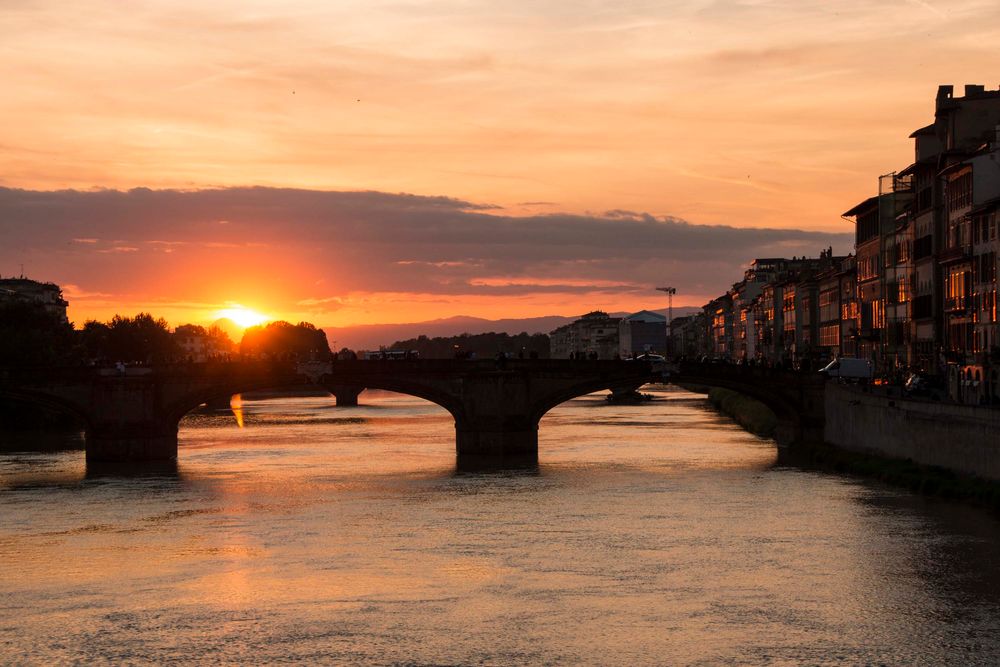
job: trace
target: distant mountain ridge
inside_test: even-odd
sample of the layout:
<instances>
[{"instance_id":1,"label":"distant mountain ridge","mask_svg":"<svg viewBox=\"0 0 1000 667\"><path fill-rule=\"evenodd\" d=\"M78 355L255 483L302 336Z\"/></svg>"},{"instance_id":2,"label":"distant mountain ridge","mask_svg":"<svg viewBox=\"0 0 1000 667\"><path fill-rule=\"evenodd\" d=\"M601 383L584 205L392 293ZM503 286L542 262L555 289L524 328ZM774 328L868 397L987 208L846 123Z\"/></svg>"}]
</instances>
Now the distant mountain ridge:
<instances>
[{"instance_id":1,"label":"distant mountain ridge","mask_svg":"<svg viewBox=\"0 0 1000 667\"><path fill-rule=\"evenodd\" d=\"M530 318L510 318L493 320L468 316L459 316L413 323L376 324L347 327L323 327L332 348L339 350L344 347L356 350L369 350L390 345L396 341L409 339L424 335L431 337L457 336L463 333L476 334L495 332L513 335L521 333L546 333L577 320L580 316L560 316L554 315ZM674 318L701 310L696 307L674 307ZM613 317L622 317L631 313L625 312L608 313ZM652 311L666 316L666 308Z\"/></svg>"}]
</instances>

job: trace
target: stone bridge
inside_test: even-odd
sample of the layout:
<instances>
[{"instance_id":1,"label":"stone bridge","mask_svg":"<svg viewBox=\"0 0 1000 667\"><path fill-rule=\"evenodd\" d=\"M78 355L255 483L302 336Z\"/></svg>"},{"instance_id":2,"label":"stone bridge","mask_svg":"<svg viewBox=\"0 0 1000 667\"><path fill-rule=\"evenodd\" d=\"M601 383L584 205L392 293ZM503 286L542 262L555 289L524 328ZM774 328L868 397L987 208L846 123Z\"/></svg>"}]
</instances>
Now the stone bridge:
<instances>
[{"instance_id":1,"label":"stone bridge","mask_svg":"<svg viewBox=\"0 0 1000 667\"><path fill-rule=\"evenodd\" d=\"M0 371L0 398L33 402L77 415L86 425L86 448L89 461L161 460L176 457L178 423L184 415L203 404L224 400L239 392L321 385L337 397L338 405L357 405L357 396L364 388L389 390L423 398L445 408L455 419L457 453L466 457L510 458L537 455L538 420L551 408L571 398L605 389L632 390L656 378L647 362L534 360L480 361L455 360L359 360L314 364L244 362L200 364L128 369L124 377L109 369L59 369L44 371Z\"/></svg>"},{"instance_id":2,"label":"stone bridge","mask_svg":"<svg viewBox=\"0 0 1000 667\"><path fill-rule=\"evenodd\" d=\"M383 389L423 398L445 408L455 419L457 453L460 458L493 460L537 458L538 422L551 408L573 398L600 390L626 391L664 378L663 370L643 361L493 360L360 360L304 364L256 362L214 363L128 369L123 377L111 369L0 370L0 400L30 401L76 415L85 423L87 461L138 461L176 458L178 424L183 416L200 405L229 399L233 394L257 390L321 386L337 397L337 405L355 405L362 389ZM760 399L774 410L779 420L779 442L792 443L822 435L822 381L811 376L748 371L729 366L683 364L670 370L670 382L726 387Z\"/></svg>"}]
</instances>

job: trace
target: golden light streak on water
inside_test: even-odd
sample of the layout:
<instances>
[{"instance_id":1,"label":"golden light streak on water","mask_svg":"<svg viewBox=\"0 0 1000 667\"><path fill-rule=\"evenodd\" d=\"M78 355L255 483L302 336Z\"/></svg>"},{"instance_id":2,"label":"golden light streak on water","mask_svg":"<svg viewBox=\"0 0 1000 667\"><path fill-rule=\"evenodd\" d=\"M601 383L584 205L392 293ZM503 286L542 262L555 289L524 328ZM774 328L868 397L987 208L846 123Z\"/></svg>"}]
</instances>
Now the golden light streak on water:
<instances>
[{"instance_id":1,"label":"golden light streak on water","mask_svg":"<svg viewBox=\"0 0 1000 667\"><path fill-rule=\"evenodd\" d=\"M230 402L230 407L236 420L236 422L239 428L244 428L243 410L242 395L238 393L232 396Z\"/></svg>"}]
</instances>

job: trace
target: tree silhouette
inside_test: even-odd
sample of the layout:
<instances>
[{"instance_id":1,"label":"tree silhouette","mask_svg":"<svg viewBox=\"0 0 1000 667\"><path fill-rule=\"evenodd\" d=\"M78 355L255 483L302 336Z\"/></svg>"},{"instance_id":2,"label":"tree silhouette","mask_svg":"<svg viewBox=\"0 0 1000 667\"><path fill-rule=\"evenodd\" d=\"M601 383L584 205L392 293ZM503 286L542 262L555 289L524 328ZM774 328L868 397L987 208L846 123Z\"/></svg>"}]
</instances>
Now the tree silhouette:
<instances>
[{"instance_id":1,"label":"tree silhouette","mask_svg":"<svg viewBox=\"0 0 1000 667\"><path fill-rule=\"evenodd\" d=\"M65 364L73 359L74 338L72 325L62 319L59 315L49 312L37 304L22 302L0 304L0 366L18 367Z\"/></svg>"},{"instance_id":2,"label":"tree silhouette","mask_svg":"<svg viewBox=\"0 0 1000 667\"><path fill-rule=\"evenodd\" d=\"M326 358L330 356L330 349L325 333L309 323L303 322L293 325L284 321L275 321L267 324L248 328L244 333L240 346L241 353L247 356L271 358L293 357L302 359L312 357Z\"/></svg>"},{"instance_id":3,"label":"tree silhouette","mask_svg":"<svg viewBox=\"0 0 1000 667\"><path fill-rule=\"evenodd\" d=\"M151 363L161 363L173 360L177 356L178 350L167 322L162 318L154 318L150 313L140 313L131 318L116 315L106 324L91 320L85 323L80 337L88 356L93 360Z\"/></svg>"}]
</instances>

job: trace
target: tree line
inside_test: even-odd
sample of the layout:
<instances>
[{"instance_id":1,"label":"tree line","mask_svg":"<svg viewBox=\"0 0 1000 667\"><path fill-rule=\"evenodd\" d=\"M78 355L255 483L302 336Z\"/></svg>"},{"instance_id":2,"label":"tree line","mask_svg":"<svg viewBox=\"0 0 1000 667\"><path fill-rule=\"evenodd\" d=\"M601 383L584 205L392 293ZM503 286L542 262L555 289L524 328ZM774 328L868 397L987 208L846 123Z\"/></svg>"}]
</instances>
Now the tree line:
<instances>
[{"instance_id":1,"label":"tree line","mask_svg":"<svg viewBox=\"0 0 1000 667\"><path fill-rule=\"evenodd\" d=\"M166 320L145 312L130 316L116 315L107 321L87 320L79 330L58 315L35 303L0 303L0 367L25 367L130 363L155 364L203 360L207 358L326 359L332 355L325 333L310 323L278 321L247 328L237 344L222 328L187 324L181 325L172 330ZM392 349L415 351L423 358L491 358L501 353L511 357L550 358L548 335L522 333L514 335L491 332L432 338L425 336L394 342ZM198 339L199 351L197 357L187 342ZM340 356L346 359L354 355L344 349Z\"/></svg>"},{"instance_id":2,"label":"tree line","mask_svg":"<svg viewBox=\"0 0 1000 667\"><path fill-rule=\"evenodd\" d=\"M248 357L253 358L328 358L330 349L324 332L308 322L293 323L278 321L247 328L237 345L222 328L187 324L172 330L166 320L144 312L131 317L116 315L106 322L88 320L79 331L58 315L34 304L17 302L0 304L0 367L24 367L116 363L175 363L195 360L191 350L185 347L183 341L196 338L209 354L199 354L199 360L209 356L216 358Z\"/></svg>"}]
</instances>

